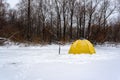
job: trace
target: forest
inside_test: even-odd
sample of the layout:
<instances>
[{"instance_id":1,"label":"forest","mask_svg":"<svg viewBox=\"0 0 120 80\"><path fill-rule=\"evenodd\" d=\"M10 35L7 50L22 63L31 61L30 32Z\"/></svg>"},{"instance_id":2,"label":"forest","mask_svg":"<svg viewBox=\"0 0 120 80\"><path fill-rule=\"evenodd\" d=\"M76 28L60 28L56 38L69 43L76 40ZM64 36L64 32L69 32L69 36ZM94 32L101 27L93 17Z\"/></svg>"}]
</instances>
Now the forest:
<instances>
[{"instance_id":1,"label":"forest","mask_svg":"<svg viewBox=\"0 0 120 80\"><path fill-rule=\"evenodd\" d=\"M11 9L9 4L4 0L0 0L0 37L6 38L12 40L12 41L23 42L30 42L43 44L44 43L49 44L59 42L65 43L70 42L74 40L84 38L89 40L94 43L103 43L108 41L109 42L120 42L120 0L113 1L109 0L20 0L19 2L13 10L13 8Z\"/></svg>"}]
</instances>

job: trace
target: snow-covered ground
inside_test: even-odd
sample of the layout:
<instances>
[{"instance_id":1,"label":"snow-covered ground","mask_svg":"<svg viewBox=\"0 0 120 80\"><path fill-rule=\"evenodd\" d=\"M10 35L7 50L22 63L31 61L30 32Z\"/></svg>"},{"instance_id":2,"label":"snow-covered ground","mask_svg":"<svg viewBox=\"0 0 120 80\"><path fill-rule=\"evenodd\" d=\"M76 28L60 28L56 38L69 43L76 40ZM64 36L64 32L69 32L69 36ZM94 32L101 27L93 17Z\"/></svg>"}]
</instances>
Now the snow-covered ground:
<instances>
[{"instance_id":1,"label":"snow-covered ground","mask_svg":"<svg viewBox=\"0 0 120 80\"><path fill-rule=\"evenodd\" d=\"M85 54L79 55L72 55L68 54L68 52L70 45L61 46L61 55L58 54L58 52L59 46L57 45L36 46L33 46L25 47L21 45L18 46L16 45L9 46L7 45L5 46L0 46L0 80L120 80L120 45L112 46L108 45L100 46L95 46L96 52L96 54L92 55L83 55Z\"/></svg>"}]
</instances>

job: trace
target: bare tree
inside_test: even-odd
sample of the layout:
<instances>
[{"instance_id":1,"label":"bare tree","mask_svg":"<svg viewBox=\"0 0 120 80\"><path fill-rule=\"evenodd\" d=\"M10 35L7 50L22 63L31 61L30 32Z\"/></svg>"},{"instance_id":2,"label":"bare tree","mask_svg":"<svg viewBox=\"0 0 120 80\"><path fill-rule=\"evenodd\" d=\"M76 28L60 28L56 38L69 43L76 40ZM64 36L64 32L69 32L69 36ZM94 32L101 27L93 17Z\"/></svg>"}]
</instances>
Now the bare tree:
<instances>
[{"instance_id":1,"label":"bare tree","mask_svg":"<svg viewBox=\"0 0 120 80\"><path fill-rule=\"evenodd\" d=\"M57 14L57 37L59 41L61 37L61 7L60 9L61 5L60 7L61 3L59 0L55 0L55 6L56 4L55 9L55 10Z\"/></svg>"},{"instance_id":2,"label":"bare tree","mask_svg":"<svg viewBox=\"0 0 120 80\"><path fill-rule=\"evenodd\" d=\"M70 39L72 39L72 34L73 22L74 11L76 3L76 0L69 0L69 4L70 12Z\"/></svg>"},{"instance_id":3,"label":"bare tree","mask_svg":"<svg viewBox=\"0 0 120 80\"><path fill-rule=\"evenodd\" d=\"M66 39L66 16L67 8L68 0L63 0L62 3L62 11L63 15L62 13L63 19L63 38L65 42Z\"/></svg>"},{"instance_id":4,"label":"bare tree","mask_svg":"<svg viewBox=\"0 0 120 80\"><path fill-rule=\"evenodd\" d=\"M3 28L4 24L5 26L6 20L7 10L9 5L8 2L7 4L5 0L0 0L0 29Z\"/></svg>"},{"instance_id":5,"label":"bare tree","mask_svg":"<svg viewBox=\"0 0 120 80\"><path fill-rule=\"evenodd\" d=\"M93 0L91 0L88 4L87 10L88 16L88 22L87 35L87 39L89 39L91 34L91 26L93 17L93 13L94 14L99 3L97 0L93 2ZM93 5L93 3L94 3L94 4Z\"/></svg>"},{"instance_id":6,"label":"bare tree","mask_svg":"<svg viewBox=\"0 0 120 80\"><path fill-rule=\"evenodd\" d=\"M27 8L28 6L27 15L27 22L28 20L27 25L27 32L28 36L27 34L27 39L30 40L31 32L31 0L28 0L28 4Z\"/></svg>"}]
</instances>

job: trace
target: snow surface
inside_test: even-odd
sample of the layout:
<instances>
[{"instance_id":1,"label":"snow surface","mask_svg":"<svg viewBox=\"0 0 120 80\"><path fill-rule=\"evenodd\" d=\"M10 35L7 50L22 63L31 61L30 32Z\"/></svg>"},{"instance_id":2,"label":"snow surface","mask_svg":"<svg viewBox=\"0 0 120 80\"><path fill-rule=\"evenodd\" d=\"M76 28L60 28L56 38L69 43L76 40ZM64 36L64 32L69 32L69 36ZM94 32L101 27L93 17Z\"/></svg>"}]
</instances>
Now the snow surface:
<instances>
[{"instance_id":1,"label":"snow surface","mask_svg":"<svg viewBox=\"0 0 120 80\"><path fill-rule=\"evenodd\" d=\"M95 46L96 52L96 54L92 55L84 55L86 54L78 55L72 55L68 54L68 52L70 45L61 46L61 55L58 54L58 52L59 46L57 45L36 46L28 46L26 47L22 45L16 46L18 45L14 45L8 46L10 45L6 45L4 46L0 46L0 80L120 80L120 45L113 46L107 45L100 46L100 45Z\"/></svg>"}]
</instances>

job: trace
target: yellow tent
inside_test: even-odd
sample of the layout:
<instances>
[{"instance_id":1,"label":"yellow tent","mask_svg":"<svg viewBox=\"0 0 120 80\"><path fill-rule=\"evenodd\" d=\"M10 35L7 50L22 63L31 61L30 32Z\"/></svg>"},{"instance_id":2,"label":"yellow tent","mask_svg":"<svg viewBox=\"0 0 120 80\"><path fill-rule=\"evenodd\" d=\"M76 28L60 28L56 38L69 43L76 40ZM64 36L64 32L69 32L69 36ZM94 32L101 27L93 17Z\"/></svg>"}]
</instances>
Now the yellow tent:
<instances>
[{"instance_id":1,"label":"yellow tent","mask_svg":"<svg viewBox=\"0 0 120 80\"><path fill-rule=\"evenodd\" d=\"M95 50L91 42L87 40L83 39L85 40L78 40L74 42L73 43L70 48L69 53L70 54L94 54L95 52Z\"/></svg>"}]
</instances>

